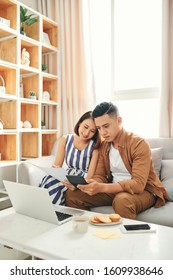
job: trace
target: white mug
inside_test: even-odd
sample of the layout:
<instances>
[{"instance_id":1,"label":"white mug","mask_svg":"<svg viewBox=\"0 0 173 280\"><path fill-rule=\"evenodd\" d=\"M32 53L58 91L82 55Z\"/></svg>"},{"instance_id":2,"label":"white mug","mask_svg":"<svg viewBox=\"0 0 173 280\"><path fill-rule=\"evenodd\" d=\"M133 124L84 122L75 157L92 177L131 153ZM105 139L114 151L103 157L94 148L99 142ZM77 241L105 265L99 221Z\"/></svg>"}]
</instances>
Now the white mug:
<instances>
[{"instance_id":1,"label":"white mug","mask_svg":"<svg viewBox=\"0 0 173 280\"><path fill-rule=\"evenodd\" d=\"M89 221L89 217L85 216L75 216L72 221L73 230L78 233L86 233L88 229Z\"/></svg>"}]
</instances>

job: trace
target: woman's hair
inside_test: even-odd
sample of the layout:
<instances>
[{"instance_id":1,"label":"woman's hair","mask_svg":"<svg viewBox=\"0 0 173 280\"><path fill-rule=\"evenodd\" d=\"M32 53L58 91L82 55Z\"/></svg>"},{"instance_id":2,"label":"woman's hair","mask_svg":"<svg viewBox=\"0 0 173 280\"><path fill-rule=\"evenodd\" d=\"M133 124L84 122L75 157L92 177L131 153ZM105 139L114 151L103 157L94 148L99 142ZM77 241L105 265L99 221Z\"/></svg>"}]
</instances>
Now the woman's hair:
<instances>
[{"instance_id":1,"label":"woman's hair","mask_svg":"<svg viewBox=\"0 0 173 280\"><path fill-rule=\"evenodd\" d=\"M93 111L92 116L95 119L96 118L104 115L107 114L110 116L113 115L117 117L119 116L119 111L117 107L117 106L110 102L103 102L99 104L98 104Z\"/></svg>"},{"instance_id":2,"label":"woman's hair","mask_svg":"<svg viewBox=\"0 0 173 280\"><path fill-rule=\"evenodd\" d=\"M79 127L82 122L87 119L92 119L94 121L93 117L92 116L92 111L87 111L89 112L84 113L80 118L76 124L74 128L75 135L76 133L79 137ZM92 136L92 140L96 143L94 145L94 149L97 149L100 145L101 141L98 130L96 128L96 131L93 137Z\"/></svg>"}]
</instances>

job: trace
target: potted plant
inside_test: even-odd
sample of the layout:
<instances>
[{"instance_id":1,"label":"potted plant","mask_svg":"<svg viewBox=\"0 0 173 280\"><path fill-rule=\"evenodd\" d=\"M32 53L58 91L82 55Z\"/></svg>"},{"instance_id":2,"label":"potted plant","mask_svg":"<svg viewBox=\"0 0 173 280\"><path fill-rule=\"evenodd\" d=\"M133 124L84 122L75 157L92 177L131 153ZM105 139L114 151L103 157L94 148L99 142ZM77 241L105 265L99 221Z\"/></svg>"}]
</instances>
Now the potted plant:
<instances>
[{"instance_id":1,"label":"potted plant","mask_svg":"<svg viewBox=\"0 0 173 280\"><path fill-rule=\"evenodd\" d=\"M45 120L42 120L41 123L41 127L42 129L46 129L46 125Z\"/></svg>"},{"instance_id":2,"label":"potted plant","mask_svg":"<svg viewBox=\"0 0 173 280\"><path fill-rule=\"evenodd\" d=\"M34 91L30 91L29 96L30 99L32 99L36 100L37 99L36 94Z\"/></svg>"},{"instance_id":3,"label":"potted plant","mask_svg":"<svg viewBox=\"0 0 173 280\"><path fill-rule=\"evenodd\" d=\"M33 18L34 14L31 14L27 15L28 9L21 6L20 7L20 33L24 35L26 35L26 32L24 30L24 24L25 24L29 26L38 21L39 20L35 17L34 16Z\"/></svg>"},{"instance_id":4,"label":"potted plant","mask_svg":"<svg viewBox=\"0 0 173 280\"><path fill-rule=\"evenodd\" d=\"M42 64L42 71L45 72L46 72L47 68L47 65L46 64Z\"/></svg>"}]
</instances>

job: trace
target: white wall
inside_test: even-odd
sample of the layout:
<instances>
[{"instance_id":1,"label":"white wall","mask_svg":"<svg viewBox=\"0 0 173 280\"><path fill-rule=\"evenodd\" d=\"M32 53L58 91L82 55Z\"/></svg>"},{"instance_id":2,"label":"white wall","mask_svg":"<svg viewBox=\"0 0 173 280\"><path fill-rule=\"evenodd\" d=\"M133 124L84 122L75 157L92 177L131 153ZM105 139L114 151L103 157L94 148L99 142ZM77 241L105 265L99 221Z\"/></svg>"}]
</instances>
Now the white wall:
<instances>
[{"instance_id":1,"label":"white wall","mask_svg":"<svg viewBox=\"0 0 173 280\"><path fill-rule=\"evenodd\" d=\"M30 7L35 10L38 11L38 0L31 0L33 1L29 0L17 0L20 2L28 6L29 7Z\"/></svg>"},{"instance_id":2,"label":"white wall","mask_svg":"<svg viewBox=\"0 0 173 280\"><path fill-rule=\"evenodd\" d=\"M20 2L35 10L44 15L49 17L51 19L56 21L57 20L58 20L58 2L57 0L49 0L45 1L37 0L17 0ZM40 6L39 4L40 2Z\"/></svg>"}]
</instances>

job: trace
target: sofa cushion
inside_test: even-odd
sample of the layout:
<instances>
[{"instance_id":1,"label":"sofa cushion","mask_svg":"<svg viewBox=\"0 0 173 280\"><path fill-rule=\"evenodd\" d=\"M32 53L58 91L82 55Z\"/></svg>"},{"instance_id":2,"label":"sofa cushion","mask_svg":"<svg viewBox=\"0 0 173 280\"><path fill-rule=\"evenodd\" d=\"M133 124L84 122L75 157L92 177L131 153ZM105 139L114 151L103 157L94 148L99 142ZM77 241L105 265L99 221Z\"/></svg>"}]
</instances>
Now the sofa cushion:
<instances>
[{"instance_id":1,"label":"sofa cushion","mask_svg":"<svg viewBox=\"0 0 173 280\"><path fill-rule=\"evenodd\" d=\"M109 214L114 213L114 210L112 206L98 206L96 207L92 207L91 206L90 211L104 214Z\"/></svg>"},{"instance_id":2,"label":"sofa cushion","mask_svg":"<svg viewBox=\"0 0 173 280\"><path fill-rule=\"evenodd\" d=\"M163 206L158 208L152 207L142 212L137 215L137 220L145 222L157 224L166 226L173 227L172 211L173 207L172 202L168 202Z\"/></svg>"},{"instance_id":3,"label":"sofa cushion","mask_svg":"<svg viewBox=\"0 0 173 280\"><path fill-rule=\"evenodd\" d=\"M167 192L169 197L169 201L173 201L173 160L162 160L161 176L161 180Z\"/></svg>"},{"instance_id":4,"label":"sofa cushion","mask_svg":"<svg viewBox=\"0 0 173 280\"><path fill-rule=\"evenodd\" d=\"M159 147L161 148L152 148L151 151L151 155L153 163L154 168L156 173L159 178L160 178L161 168L162 159L163 155L163 148Z\"/></svg>"},{"instance_id":5,"label":"sofa cushion","mask_svg":"<svg viewBox=\"0 0 173 280\"><path fill-rule=\"evenodd\" d=\"M55 159L55 156L50 155L52 156L48 156L32 159L28 160L20 163L18 167L19 173L19 182L25 184L36 186L38 186L40 183L42 179L42 178L47 174L38 167L36 166L47 167L51 167Z\"/></svg>"},{"instance_id":6,"label":"sofa cushion","mask_svg":"<svg viewBox=\"0 0 173 280\"><path fill-rule=\"evenodd\" d=\"M139 221L147 222L157 224L166 226L173 227L173 222L172 215L171 215L173 207L172 202L167 202L165 205L159 208L152 207L138 214L136 219ZM112 206L102 206L100 207L92 207L90 210L94 212L105 214L115 213Z\"/></svg>"}]
</instances>

